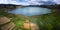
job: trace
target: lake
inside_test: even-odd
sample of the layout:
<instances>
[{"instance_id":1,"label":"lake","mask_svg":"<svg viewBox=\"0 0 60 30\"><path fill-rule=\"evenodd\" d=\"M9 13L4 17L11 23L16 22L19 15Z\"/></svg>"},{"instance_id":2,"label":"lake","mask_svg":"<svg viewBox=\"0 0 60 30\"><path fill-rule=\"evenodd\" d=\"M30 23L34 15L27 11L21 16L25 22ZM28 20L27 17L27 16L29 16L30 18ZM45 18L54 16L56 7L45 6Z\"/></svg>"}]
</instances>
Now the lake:
<instances>
[{"instance_id":1,"label":"lake","mask_svg":"<svg viewBox=\"0 0 60 30\"><path fill-rule=\"evenodd\" d=\"M9 13L16 14L21 14L25 16L29 16L40 15L51 13L51 9L38 7L23 7L21 8L16 8L15 10L9 11Z\"/></svg>"}]
</instances>

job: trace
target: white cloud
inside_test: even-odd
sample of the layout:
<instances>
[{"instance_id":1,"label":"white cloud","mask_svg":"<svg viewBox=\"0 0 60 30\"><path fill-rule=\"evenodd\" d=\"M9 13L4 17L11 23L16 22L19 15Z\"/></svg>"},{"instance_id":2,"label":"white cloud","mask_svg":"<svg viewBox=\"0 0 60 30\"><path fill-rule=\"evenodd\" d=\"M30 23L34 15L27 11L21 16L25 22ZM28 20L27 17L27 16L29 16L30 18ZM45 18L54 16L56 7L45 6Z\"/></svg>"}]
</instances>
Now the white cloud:
<instances>
[{"instance_id":1,"label":"white cloud","mask_svg":"<svg viewBox=\"0 0 60 30\"><path fill-rule=\"evenodd\" d=\"M50 1L48 0L40 0L43 1Z\"/></svg>"},{"instance_id":2,"label":"white cloud","mask_svg":"<svg viewBox=\"0 0 60 30\"><path fill-rule=\"evenodd\" d=\"M57 2L55 3L60 4L60 0L54 0L54 2Z\"/></svg>"},{"instance_id":3,"label":"white cloud","mask_svg":"<svg viewBox=\"0 0 60 30\"><path fill-rule=\"evenodd\" d=\"M40 5L45 3L40 3L37 1L46 1L44 2L50 1L57 2L55 3L60 4L60 0L24 0L28 2L19 2L19 0L0 0L0 4L11 4L22 5Z\"/></svg>"},{"instance_id":4,"label":"white cloud","mask_svg":"<svg viewBox=\"0 0 60 30\"><path fill-rule=\"evenodd\" d=\"M11 4L22 5L32 5L30 4L35 5L42 4L35 1L37 0L24 0L28 2L18 2L18 0L0 0L0 4Z\"/></svg>"}]
</instances>

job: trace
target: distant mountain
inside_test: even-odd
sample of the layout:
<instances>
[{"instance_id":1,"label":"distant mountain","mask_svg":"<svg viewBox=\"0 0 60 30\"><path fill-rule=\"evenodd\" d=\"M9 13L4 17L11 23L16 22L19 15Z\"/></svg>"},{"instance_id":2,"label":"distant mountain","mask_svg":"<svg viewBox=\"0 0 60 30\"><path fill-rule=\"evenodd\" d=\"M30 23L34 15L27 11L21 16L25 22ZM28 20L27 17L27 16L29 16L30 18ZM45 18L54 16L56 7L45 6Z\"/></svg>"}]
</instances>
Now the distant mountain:
<instances>
[{"instance_id":1,"label":"distant mountain","mask_svg":"<svg viewBox=\"0 0 60 30\"><path fill-rule=\"evenodd\" d=\"M21 5L17 5L11 4L0 4L0 11L2 9L6 10L10 10L15 9L19 7L21 7Z\"/></svg>"},{"instance_id":2,"label":"distant mountain","mask_svg":"<svg viewBox=\"0 0 60 30\"><path fill-rule=\"evenodd\" d=\"M59 5L55 4L56 5L35 5L23 6L26 7L40 7L44 8L55 9L60 9L60 3Z\"/></svg>"},{"instance_id":3,"label":"distant mountain","mask_svg":"<svg viewBox=\"0 0 60 30\"><path fill-rule=\"evenodd\" d=\"M60 5L40 5L40 7L46 8L55 9L60 9Z\"/></svg>"},{"instance_id":4,"label":"distant mountain","mask_svg":"<svg viewBox=\"0 0 60 30\"><path fill-rule=\"evenodd\" d=\"M47 5L47 4L46 5L45 4L44 5L28 5L28 6L22 6L22 5L14 5L14 4L0 4L0 9L15 9L20 7L42 7L42 8L50 8L50 9L60 9L60 4L59 5L56 4L55 5ZM47 3L47 2L46 2ZM49 3L48 4L49 4Z\"/></svg>"}]
</instances>

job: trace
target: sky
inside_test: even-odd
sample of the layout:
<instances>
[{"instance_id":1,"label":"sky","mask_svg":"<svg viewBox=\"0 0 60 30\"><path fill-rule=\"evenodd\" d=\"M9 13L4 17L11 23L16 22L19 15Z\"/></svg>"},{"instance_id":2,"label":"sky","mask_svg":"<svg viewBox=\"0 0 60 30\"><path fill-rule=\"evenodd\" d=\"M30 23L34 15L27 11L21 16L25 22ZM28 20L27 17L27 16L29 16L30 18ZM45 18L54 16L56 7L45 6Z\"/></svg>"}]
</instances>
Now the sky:
<instances>
[{"instance_id":1,"label":"sky","mask_svg":"<svg viewBox=\"0 0 60 30\"><path fill-rule=\"evenodd\" d=\"M10 4L21 5L40 5L44 4L51 5L57 3L55 4L60 4L60 0L0 0L0 4Z\"/></svg>"}]
</instances>

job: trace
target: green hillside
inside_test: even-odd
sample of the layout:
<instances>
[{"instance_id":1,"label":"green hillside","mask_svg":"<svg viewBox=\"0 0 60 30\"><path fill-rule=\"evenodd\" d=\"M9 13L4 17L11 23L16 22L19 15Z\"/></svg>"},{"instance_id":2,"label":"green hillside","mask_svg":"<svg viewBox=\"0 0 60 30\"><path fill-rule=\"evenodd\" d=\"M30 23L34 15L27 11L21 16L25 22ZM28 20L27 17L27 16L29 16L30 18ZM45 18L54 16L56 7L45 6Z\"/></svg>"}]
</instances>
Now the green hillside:
<instances>
[{"instance_id":1,"label":"green hillside","mask_svg":"<svg viewBox=\"0 0 60 30\"><path fill-rule=\"evenodd\" d=\"M20 14L16 15L10 13L4 12L6 10L1 10L0 8L0 17L3 17L12 18L11 21L15 24L15 28L14 26L13 30L26 30L23 26L25 20L29 20L30 22L35 23L38 25L41 30L60 30L60 14L58 10L54 9L52 9L52 13L48 14L39 15L35 16L24 16ZM4 25L5 25L5 24L4 23ZM1 29L1 28L0 27L0 29Z\"/></svg>"}]
</instances>

